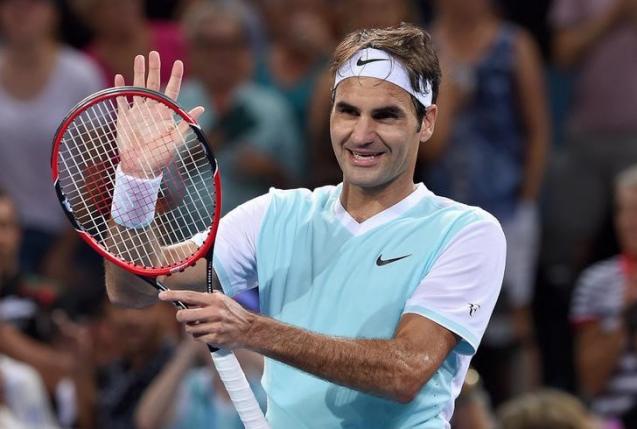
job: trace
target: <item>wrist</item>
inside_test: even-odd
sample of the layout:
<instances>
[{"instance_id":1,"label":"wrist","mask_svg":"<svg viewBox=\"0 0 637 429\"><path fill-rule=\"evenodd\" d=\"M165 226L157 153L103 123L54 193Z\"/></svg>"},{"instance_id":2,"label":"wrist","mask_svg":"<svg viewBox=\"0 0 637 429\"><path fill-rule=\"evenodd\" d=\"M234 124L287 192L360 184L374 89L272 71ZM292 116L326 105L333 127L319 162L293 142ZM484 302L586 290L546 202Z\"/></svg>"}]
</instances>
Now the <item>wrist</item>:
<instances>
[{"instance_id":1,"label":"wrist","mask_svg":"<svg viewBox=\"0 0 637 429\"><path fill-rule=\"evenodd\" d=\"M118 166L121 172L130 177L141 179L153 179L158 177L162 175L162 170L157 171L153 171L152 168L144 168L134 161L132 160L133 156L121 156Z\"/></svg>"},{"instance_id":2,"label":"wrist","mask_svg":"<svg viewBox=\"0 0 637 429\"><path fill-rule=\"evenodd\" d=\"M119 225L129 228L140 228L148 226L154 220L155 210L155 206L161 184L162 176L151 178L144 178L130 175L126 173L121 165L118 165L115 175L115 185L111 208L111 217Z\"/></svg>"},{"instance_id":3,"label":"wrist","mask_svg":"<svg viewBox=\"0 0 637 429\"><path fill-rule=\"evenodd\" d=\"M268 337L269 327L271 319L256 313L248 312L247 321L247 328L244 333L241 348L248 349L263 354L265 345L263 339Z\"/></svg>"}]
</instances>

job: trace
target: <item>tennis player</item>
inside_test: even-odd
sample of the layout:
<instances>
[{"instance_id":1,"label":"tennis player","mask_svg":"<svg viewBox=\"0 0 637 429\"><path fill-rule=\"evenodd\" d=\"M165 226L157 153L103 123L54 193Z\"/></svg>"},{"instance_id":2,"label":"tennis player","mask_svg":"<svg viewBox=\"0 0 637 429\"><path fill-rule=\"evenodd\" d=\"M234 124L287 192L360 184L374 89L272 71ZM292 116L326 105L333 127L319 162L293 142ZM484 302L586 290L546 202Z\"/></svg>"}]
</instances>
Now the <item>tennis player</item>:
<instances>
[{"instance_id":1,"label":"tennis player","mask_svg":"<svg viewBox=\"0 0 637 429\"><path fill-rule=\"evenodd\" d=\"M222 219L215 246L214 268L225 294L176 290L159 294L161 301L181 300L193 308L177 311L177 318L194 337L215 347L251 349L266 356L263 384L268 396L267 417L273 428L448 428L454 401L461 388L471 357L475 354L500 291L505 259L505 240L497 219L479 208L467 206L436 195L413 180L418 147L432 137L437 113L435 102L441 73L429 35L415 26L404 24L397 27L357 31L347 36L337 47L333 59L334 74L333 103L330 122L332 146L343 173L343 183L316 189L273 190L242 205ZM127 305L146 306L157 299L148 286L108 263L107 286L111 300ZM262 315L243 310L230 296L258 286ZM181 288L193 282L204 284L204 267L197 267L164 280L171 288ZM154 52L149 58L149 81L157 83L158 57ZM143 61L135 63L136 76L144 75ZM180 77L179 69L168 84L173 86Z\"/></svg>"}]
</instances>

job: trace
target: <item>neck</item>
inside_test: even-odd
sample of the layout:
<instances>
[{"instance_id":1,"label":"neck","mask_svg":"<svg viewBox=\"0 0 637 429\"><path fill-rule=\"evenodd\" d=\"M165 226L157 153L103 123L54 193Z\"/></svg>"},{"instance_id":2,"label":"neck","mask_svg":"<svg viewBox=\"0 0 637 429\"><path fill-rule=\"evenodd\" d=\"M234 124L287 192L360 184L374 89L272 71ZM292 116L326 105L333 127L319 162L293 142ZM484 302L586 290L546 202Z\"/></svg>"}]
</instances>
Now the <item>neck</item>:
<instances>
[{"instance_id":1,"label":"neck","mask_svg":"<svg viewBox=\"0 0 637 429\"><path fill-rule=\"evenodd\" d=\"M392 183L391 186L385 186L381 188L364 188L344 182L340 199L344 209L359 223L363 222L377 214L398 203L415 191L416 187L412 179L403 183Z\"/></svg>"}]
</instances>

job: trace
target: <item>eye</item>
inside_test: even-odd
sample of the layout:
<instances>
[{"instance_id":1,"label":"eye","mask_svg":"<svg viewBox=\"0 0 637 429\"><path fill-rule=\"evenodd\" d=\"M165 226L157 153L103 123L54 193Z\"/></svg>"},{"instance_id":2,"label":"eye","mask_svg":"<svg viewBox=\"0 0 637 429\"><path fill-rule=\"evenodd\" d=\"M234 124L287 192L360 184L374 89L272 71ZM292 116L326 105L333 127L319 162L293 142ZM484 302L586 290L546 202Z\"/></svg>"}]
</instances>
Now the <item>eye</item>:
<instances>
[{"instance_id":1,"label":"eye","mask_svg":"<svg viewBox=\"0 0 637 429\"><path fill-rule=\"evenodd\" d=\"M378 120L394 120L399 118L399 116L396 112L390 111L382 111L373 114L373 119Z\"/></svg>"},{"instance_id":2,"label":"eye","mask_svg":"<svg viewBox=\"0 0 637 429\"><path fill-rule=\"evenodd\" d=\"M344 105L340 105L336 107L337 112L340 113L351 116L358 116L358 111L351 106Z\"/></svg>"}]
</instances>

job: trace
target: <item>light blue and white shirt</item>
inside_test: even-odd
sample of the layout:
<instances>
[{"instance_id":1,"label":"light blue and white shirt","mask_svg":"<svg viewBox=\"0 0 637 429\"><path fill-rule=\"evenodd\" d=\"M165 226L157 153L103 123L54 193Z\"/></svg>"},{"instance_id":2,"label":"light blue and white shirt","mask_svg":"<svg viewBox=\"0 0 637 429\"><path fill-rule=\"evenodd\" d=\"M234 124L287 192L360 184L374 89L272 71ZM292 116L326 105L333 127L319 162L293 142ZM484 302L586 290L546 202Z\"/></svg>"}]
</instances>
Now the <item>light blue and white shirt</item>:
<instances>
[{"instance_id":1,"label":"light blue and white shirt","mask_svg":"<svg viewBox=\"0 0 637 429\"><path fill-rule=\"evenodd\" d=\"M503 276L506 244L499 222L485 211L435 195L420 183L414 192L398 203L359 224L340 204L341 185L315 189L276 190L243 204L222 219L215 244L214 268L226 293L233 295L248 288L259 287L261 311L272 318L314 332L339 337L391 339L403 314L414 313L432 320L458 335L461 340L412 402L401 404L334 384L274 360L266 358L263 386L268 396L267 417L273 428L448 428L454 402L460 390L471 358L479 344L499 294Z\"/></svg>"}]
</instances>

